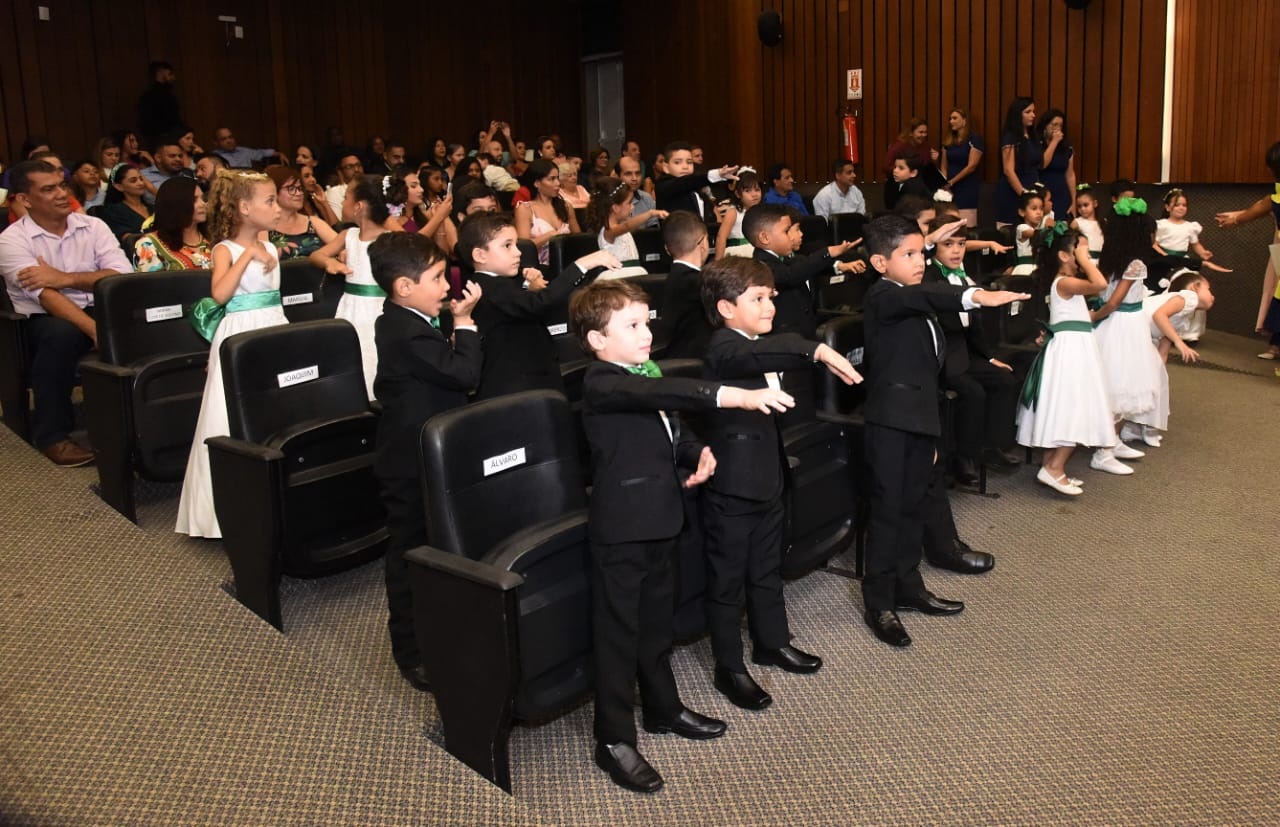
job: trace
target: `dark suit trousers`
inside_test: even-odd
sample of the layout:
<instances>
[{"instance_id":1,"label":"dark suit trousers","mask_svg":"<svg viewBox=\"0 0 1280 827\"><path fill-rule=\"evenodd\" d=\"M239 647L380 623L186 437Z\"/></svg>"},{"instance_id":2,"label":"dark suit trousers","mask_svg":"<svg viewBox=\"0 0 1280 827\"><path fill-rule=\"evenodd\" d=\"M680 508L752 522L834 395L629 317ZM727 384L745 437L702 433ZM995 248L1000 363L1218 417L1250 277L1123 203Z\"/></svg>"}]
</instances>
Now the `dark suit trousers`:
<instances>
[{"instance_id":1,"label":"dark suit trousers","mask_svg":"<svg viewBox=\"0 0 1280 827\"><path fill-rule=\"evenodd\" d=\"M784 509L780 500L759 502L726 495L707 489L703 493L708 573L707 611L712 650L717 664L735 672L745 672L740 627L740 618L744 601L747 609L749 628L753 643L760 648L778 649L790 642L780 569L782 554Z\"/></svg>"},{"instance_id":2,"label":"dark suit trousers","mask_svg":"<svg viewBox=\"0 0 1280 827\"><path fill-rule=\"evenodd\" d=\"M951 556L955 550L954 542L958 535L949 501L943 465L941 461L931 467L923 509L923 545L924 557L931 561L943 560Z\"/></svg>"},{"instance_id":3,"label":"dark suit trousers","mask_svg":"<svg viewBox=\"0 0 1280 827\"><path fill-rule=\"evenodd\" d=\"M644 709L659 717L674 717L682 708L670 663L673 633L672 628L675 604L673 568L677 541L673 538L660 541L612 544L592 543L593 626L596 684L594 735L602 743L626 742L635 746L634 687L638 679Z\"/></svg>"},{"instance_id":4,"label":"dark suit trousers","mask_svg":"<svg viewBox=\"0 0 1280 827\"><path fill-rule=\"evenodd\" d=\"M412 604L412 595L404 553L408 550L427 544L426 517L422 491L418 479L382 479L382 499L387 511L389 542L384 558L386 587L389 613L388 624L393 657L401 669L411 668L421 663L421 654L415 637Z\"/></svg>"},{"instance_id":5,"label":"dark suit trousers","mask_svg":"<svg viewBox=\"0 0 1280 827\"><path fill-rule=\"evenodd\" d=\"M919 570L923 537L923 510L931 472L936 441L934 437L869 423L865 427L865 455L871 474L871 517L865 555L865 572L862 585L865 608L870 611L894 610L898 598L921 594L925 589Z\"/></svg>"},{"instance_id":6,"label":"dark suit trousers","mask_svg":"<svg viewBox=\"0 0 1280 827\"><path fill-rule=\"evenodd\" d=\"M32 440L36 448L42 450L68 437L74 426L74 409L71 398L76 382L79 361L93 346L93 341L68 320L45 314L31 314L26 325L28 349L31 355L30 381L33 394L33 412L31 420ZM93 308L89 307L85 312L92 316Z\"/></svg>"},{"instance_id":7,"label":"dark suit trousers","mask_svg":"<svg viewBox=\"0 0 1280 827\"><path fill-rule=\"evenodd\" d=\"M955 404L955 436L956 452L961 456L978 460L984 447L1006 449L1012 446L1017 397L1020 387L1011 371L1002 369L976 358L966 372L945 378L945 387L959 394Z\"/></svg>"}]
</instances>

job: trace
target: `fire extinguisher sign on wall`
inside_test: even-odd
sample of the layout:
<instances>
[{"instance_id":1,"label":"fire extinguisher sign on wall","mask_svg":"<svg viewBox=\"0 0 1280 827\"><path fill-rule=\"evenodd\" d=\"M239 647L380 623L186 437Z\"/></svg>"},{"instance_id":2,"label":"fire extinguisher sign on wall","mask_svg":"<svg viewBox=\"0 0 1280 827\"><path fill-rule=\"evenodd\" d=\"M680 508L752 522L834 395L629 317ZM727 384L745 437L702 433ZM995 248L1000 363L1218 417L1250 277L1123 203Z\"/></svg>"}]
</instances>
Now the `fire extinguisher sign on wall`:
<instances>
[{"instance_id":1,"label":"fire extinguisher sign on wall","mask_svg":"<svg viewBox=\"0 0 1280 827\"><path fill-rule=\"evenodd\" d=\"M846 108L841 121L841 139L844 158L856 164L860 162L860 155L856 112L849 103ZM848 101L862 100L863 96L863 69L848 69L846 85Z\"/></svg>"}]
</instances>

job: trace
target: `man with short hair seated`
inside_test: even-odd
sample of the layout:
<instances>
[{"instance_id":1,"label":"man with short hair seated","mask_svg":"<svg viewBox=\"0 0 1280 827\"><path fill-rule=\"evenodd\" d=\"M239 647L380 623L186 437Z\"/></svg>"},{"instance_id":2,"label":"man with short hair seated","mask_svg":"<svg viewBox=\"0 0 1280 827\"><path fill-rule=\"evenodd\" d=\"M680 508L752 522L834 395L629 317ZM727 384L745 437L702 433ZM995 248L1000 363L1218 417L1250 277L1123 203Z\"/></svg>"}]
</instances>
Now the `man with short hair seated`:
<instances>
[{"instance_id":1,"label":"man with short hair seated","mask_svg":"<svg viewBox=\"0 0 1280 827\"><path fill-rule=\"evenodd\" d=\"M793 172L786 164L778 163L769 168L768 177L772 185L764 193L763 202L767 204L779 204L796 209L803 216L809 216L810 213L799 193L795 191L795 181Z\"/></svg>"},{"instance_id":2,"label":"man with short hair seated","mask_svg":"<svg viewBox=\"0 0 1280 827\"><path fill-rule=\"evenodd\" d=\"M75 420L71 398L78 362L96 343L97 330L92 314L94 284L106 275L133 270L111 231L101 220L73 212L60 170L43 161L27 161L14 166L11 177L11 197L22 203L28 213L0 235L0 274L16 311L27 315L26 344L31 355L30 378L34 400L31 426L33 443L54 463L65 467L91 463L93 455L69 438Z\"/></svg>"},{"instance_id":3,"label":"man with short hair seated","mask_svg":"<svg viewBox=\"0 0 1280 827\"><path fill-rule=\"evenodd\" d=\"M186 164L186 158L178 137L170 135L160 139L153 149L153 166L142 169L140 174L157 190L165 182L173 178L192 175ZM142 195L144 202L151 206L155 205L155 195L151 190Z\"/></svg>"},{"instance_id":4,"label":"man with short hair seated","mask_svg":"<svg viewBox=\"0 0 1280 827\"><path fill-rule=\"evenodd\" d=\"M854 162L841 158L832 163L833 180L815 195L813 201L815 214L828 219L834 214L855 213L866 214L866 206L864 196L858 187L854 185L856 175Z\"/></svg>"},{"instance_id":5,"label":"man with short hair seated","mask_svg":"<svg viewBox=\"0 0 1280 827\"><path fill-rule=\"evenodd\" d=\"M198 154L195 158L195 167L194 172L195 178L207 194L210 184L218 171L229 168L226 159L216 152Z\"/></svg>"},{"instance_id":6,"label":"man with short hair seated","mask_svg":"<svg viewBox=\"0 0 1280 827\"><path fill-rule=\"evenodd\" d=\"M270 159L279 159L281 163L288 163L275 149L259 149L238 146L235 136L230 127L222 126L215 129L214 134L214 150L224 158L232 168L252 168L255 162Z\"/></svg>"},{"instance_id":7,"label":"man with short hair seated","mask_svg":"<svg viewBox=\"0 0 1280 827\"><path fill-rule=\"evenodd\" d=\"M329 187L325 191L325 197L334 214L340 221L344 220L342 207L348 186L353 181L364 174L363 163L355 150L349 148L346 152L342 153L338 159L337 171L339 183Z\"/></svg>"}]
</instances>

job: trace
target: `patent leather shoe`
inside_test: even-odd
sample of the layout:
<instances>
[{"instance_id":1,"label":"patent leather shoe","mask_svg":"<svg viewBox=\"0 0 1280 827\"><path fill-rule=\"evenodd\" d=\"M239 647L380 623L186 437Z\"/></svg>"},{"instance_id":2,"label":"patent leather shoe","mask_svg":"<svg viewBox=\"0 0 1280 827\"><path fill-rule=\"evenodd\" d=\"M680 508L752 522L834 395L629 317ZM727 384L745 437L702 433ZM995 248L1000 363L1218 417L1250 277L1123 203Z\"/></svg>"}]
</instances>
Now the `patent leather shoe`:
<instances>
[{"instance_id":1,"label":"patent leather shoe","mask_svg":"<svg viewBox=\"0 0 1280 827\"><path fill-rule=\"evenodd\" d=\"M613 744L597 743L594 756L596 764L608 773L613 781L620 786L637 792L650 793L658 791L663 785L663 780L657 772L644 758L633 745L623 742Z\"/></svg>"},{"instance_id":2,"label":"patent leather shoe","mask_svg":"<svg viewBox=\"0 0 1280 827\"><path fill-rule=\"evenodd\" d=\"M420 691L427 692L431 691L430 685L425 668L422 664L410 667L400 667L400 674L416 689Z\"/></svg>"},{"instance_id":3,"label":"patent leather shoe","mask_svg":"<svg viewBox=\"0 0 1280 827\"><path fill-rule=\"evenodd\" d=\"M921 594L899 598L896 605L896 609L915 611L930 615L950 615L960 613L964 608L964 603L959 601L953 601L940 598L928 591Z\"/></svg>"},{"instance_id":4,"label":"patent leather shoe","mask_svg":"<svg viewBox=\"0 0 1280 827\"><path fill-rule=\"evenodd\" d=\"M963 574L982 574L994 568L994 558L991 554L974 550L962 541L956 539L951 550L947 553L926 555L926 559L932 566Z\"/></svg>"},{"instance_id":5,"label":"patent leather shoe","mask_svg":"<svg viewBox=\"0 0 1280 827\"><path fill-rule=\"evenodd\" d=\"M777 649L754 649L752 659L754 663L762 665L776 666L792 673L803 674L813 673L820 669L823 663L820 657L802 651L790 645L786 645Z\"/></svg>"},{"instance_id":6,"label":"patent leather shoe","mask_svg":"<svg viewBox=\"0 0 1280 827\"><path fill-rule=\"evenodd\" d=\"M877 638L891 646L904 647L911 645L911 639L895 611L889 610L877 611L867 610L864 615L865 622L872 630Z\"/></svg>"},{"instance_id":7,"label":"patent leather shoe","mask_svg":"<svg viewBox=\"0 0 1280 827\"><path fill-rule=\"evenodd\" d=\"M738 707L749 710L757 710L764 709L772 703L772 697L764 690L746 672L735 672L720 666L715 666L713 686Z\"/></svg>"},{"instance_id":8,"label":"patent leather shoe","mask_svg":"<svg viewBox=\"0 0 1280 827\"><path fill-rule=\"evenodd\" d=\"M979 484L979 475L976 462L970 457L958 457L953 460L952 477L957 484L967 486L973 486Z\"/></svg>"},{"instance_id":9,"label":"patent leather shoe","mask_svg":"<svg viewBox=\"0 0 1280 827\"><path fill-rule=\"evenodd\" d=\"M673 734L692 740L706 740L720 737L726 730L727 724L723 721L703 715L683 707L682 711L672 718L663 718L645 713L643 721L644 729L648 732L658 734Z\"/></svg>"}]
</instances>

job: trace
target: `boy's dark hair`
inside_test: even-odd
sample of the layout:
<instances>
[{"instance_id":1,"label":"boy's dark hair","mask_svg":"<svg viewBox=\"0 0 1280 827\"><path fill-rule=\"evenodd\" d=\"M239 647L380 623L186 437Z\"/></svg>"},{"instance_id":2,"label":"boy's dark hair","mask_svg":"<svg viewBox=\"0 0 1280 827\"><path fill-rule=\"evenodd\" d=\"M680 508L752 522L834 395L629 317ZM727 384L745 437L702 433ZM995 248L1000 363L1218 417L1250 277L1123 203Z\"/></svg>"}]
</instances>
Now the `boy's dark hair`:
<instances>
[{"instance_id":1,"label":"boy's dark hair","mask_svg":"<svg viewBox=\"0 0 1280 827\"><path fill-rule=\"evenodd\" d=\"M1265 160L1266 165L1270 170L1277 181L1280 181L1280 140L1269 147L1266 153Z\"/></svg>"},{"instance_id":2,"label":"boy's dark hair","mask_svg":"<svg viewBox=\"0 0 1280 827\"><path fill-rule=\"evenodd\" d=\"M596 281L574 293L568 307L570 328L584 352L592 356L596 355L588 342L587 335L590 331L603 331L614 313L619 311L631 303L649 303L649 297L641 287L628 279L610 279L603 281Z\"/></svg>"},{"instance_id":3,"label":"boy's dark hair","mask_svg":"<svg viewBox=\"0 0 1280 827\"><path fill-rule=\"evenodd\" d=\"M678 210L669 214L662 227L662 235L665 246L673 258L680 258L692 252L703 238L707 236L707 225L701 218L688 211Z\"/></svg>"},{"instance_id":4,"label":"boy's dark hair","mask_svg":"<svg viewBox=\"0 0 1280 827\"><path fill-rule=\"evenodd\" d=\"M369 245L368 250L372 276L379 287L390 296L395 282L398 278L407 278L416 284L424 272L436 263L445 261L445 253L430 239L417 233L389 232L379 236Z\"/></svg>"},{"instance_id":5,"label":"boy's dark hair","mask_svg":"<svg viewBox=\"0 0 1280 827\"><path fill-rule=\"evenodd\" d=\"M912 235L922 235L918 224L913 220L897 215L887 215L875 219L865 225L863 238L870 255L880 255L888 258L902 243L904 239Z\"/></svg>"},{"instance_id":6,"label":"boy's dark hair","mask_svg":"<svg viewBox=\"0 0 1280 827\"><path fill-rule=\"evenodd\" d=\"M767 175L767 179L772 185L782 178L783 172L791 168L786 163L776 163L769 168Z\"/></svg>"},{"instance_id":7,"label":"boy's dark hair","mask_svg":"<svg viewBox=\"0 0 1280 827\"><path fill-rule=\"evenodd\" d=\"M27 194L31 187L30 177L35 173L51 174L59 172L58 168L43 160L22 161L10 168L10 191L14 194Z\"/></svg>"},{"instance_id":8,"label":"boy's dark hair","mask_svg":"<svg viewBox=\"0 0 1280 827\"><path fill-rule=\"evenodd\" d=\"M1195 285L1202 282L1208 283L1207 277L1201 272L1190 270L1186 270L1174 277L1169 286L1169 292L1173 293L1194 288Z\"/></svg>"},{"instance_id":9,"label":"boy's dark hair","mask_svg":"<svg viewBox=\"0 0 1280 827\"><path fill-rule=\"evenodd\" d=\"M451 208L455 216L460 215L466 215L466 210L473 201L488 197L496 198L495 191L487 185L478 181L469 181L452 190L453 199Z\"/></svg>"},{"instance_id":10,"label":"boy's dark hair","mask_svg":"<svg viewBox=\"0 0 1280 827\"><path fill-rule=\"evenodd\" d=\"M757 236L762 231L770 229L788 215L788 208L782 205L762 202L748 209L743 219L742 231L745 238L754 246L757 242Z\"/></svg>"},{"instance_id":11,"label":"boy's dark hair","mask_svg":"<svg viewBox=\"0 0 1280 827\"><path fill-rule=\"evenodd\" d=\"M831 166L833 178L843 170L846 165L853 166L853 162L844 158L839 158L834 161Z\"/></svg>"},{"instance_id":12,"label":"boy's dark hair","mask_svg":"<svg viewBox=\"0 0 1280 827\"><path fill-rule=\"evenodd\" d=\"M935 213L935 217L951 216L949 220L954 221L960 217L960 211L953 201L934 201L933 206Z\"/></svg>"},{"instance_id":13,"label":"boy's dark hair","mask_svg":"<svg viewBox=\"0 0 1280 827\"><path fill-rule=\"evenodd\" d=\"M936 232L949 224L954 223L955 219L949 216L938 214L927 226L930 233ZM956 238L964 240L968 240L971 236L971 229L966 225L962 225L949 236L949 238Z\"/></svg>"},{"instance_id":14,"label":"boy's dark hair","mask_svg":"<svg viewBox=\"0 0 1280 827\"><path fill-rule=\"evenodd\" d=\"M466 218L459 227L455 253L456 258L468 267L474 268L473 249L486 247L505 228L514 226L510 217L500 213L476 213Z\"/></svg>"},{"instance_id":15,"label":"boy's dark hair","mask_svg":"<svg viewBox=\"0 0 1280 827\"><path fill-rule=\"evenodd\" d=\"M752 286L760 286L773 288L775 283L772 271L764 262L737 256L728 256L707 264L699 279L701 299L707 319L713 328L724 328L725 322L717 307L719 300L725 300L733 303Z\"/></svg>"},{"instance_id":16,"label":"boy's dark hair","mask_svg":"<svg viewBox=\"0 0 1280 827\"><path fill-rule=\"evenodd\" d=\"M923 211L934 209L934 203L932 199L925 196L909 193L901 196L895 205L893 214L915 221Z\"/></svg>"},{"instance_id":17,"label":"boy's dark hair","mask_svg":"<svg viewBox=\"0 0 1280 827\"><path fill-rule=\"evenodd\" d=\"M669 160L673 152L686 151L692 152L692 145L684 141L672 141L666 145L663 151L664 157Z\"/></svg>"},{"instance_id":18,"label":"boy's dark hair","mask_svg":"<svg viewBox=\"0 0 1280 827\"><path fill-rule=\"evenodd\" d=\"M1136 192L1136 183L1129 179L1116 179L1110 183L1109 188L1110 195L1113 200L1117 199L1125 192Z\"/></svg>"},{"instance_id":19,"label":"boy's dark hair","mask_svg":"<svg viewBox=\"0 0 1280 827\"><path fill-rule=\"evenodd\" d=\"M1018 211L1026 209L1030 204L1032 200L1039 199L1043 202L1044 198L1044 193L1040 190L1034 187L1026 187L1019 196L1017 206Z\"/></svg>"},{"instance_id":20,"label":"boy's dark hair","mask_svg":"<svg viewBox=\"0 0 1280 827\"><path fill-rule=\"evenodd\" d=\"M913 152L909 152L898 156L895 161L903 161L910 171L917 172L923 167L919 156Z\"/></svg>"}]
</instances>

